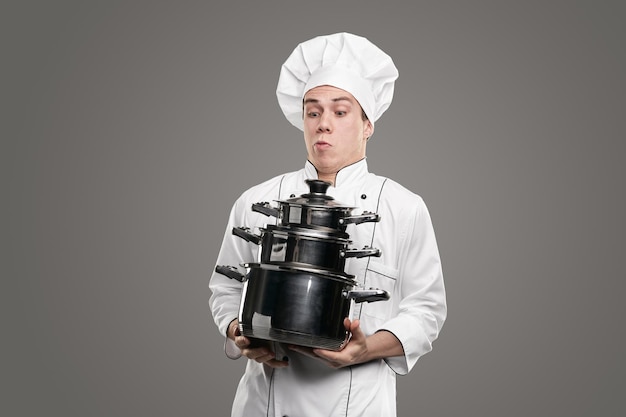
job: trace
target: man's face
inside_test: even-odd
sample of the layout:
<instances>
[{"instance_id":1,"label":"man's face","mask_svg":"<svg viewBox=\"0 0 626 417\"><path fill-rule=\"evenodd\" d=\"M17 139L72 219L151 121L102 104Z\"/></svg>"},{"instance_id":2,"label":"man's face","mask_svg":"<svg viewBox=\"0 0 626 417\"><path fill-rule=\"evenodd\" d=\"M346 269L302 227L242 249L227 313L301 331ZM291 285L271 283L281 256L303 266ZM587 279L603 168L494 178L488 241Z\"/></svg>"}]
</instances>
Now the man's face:
<instances>
[{"instance_id":1,"label":"man's face","mask_svg":"<svg viewBox=\"0 0 626 417\"><path fill-rule=\"evenodd\" d=\"M373 132L373 127L369 120L363 120L361 107L356 99L349 93L344 90L326 85L313 88L306 93L304 99L304 136L308 154L308 158L316 168L321 177L332 177L334 183L334 176L339 170L364 158L366 153L366 146L367 140Z\"/></svg>"}]
</instances>

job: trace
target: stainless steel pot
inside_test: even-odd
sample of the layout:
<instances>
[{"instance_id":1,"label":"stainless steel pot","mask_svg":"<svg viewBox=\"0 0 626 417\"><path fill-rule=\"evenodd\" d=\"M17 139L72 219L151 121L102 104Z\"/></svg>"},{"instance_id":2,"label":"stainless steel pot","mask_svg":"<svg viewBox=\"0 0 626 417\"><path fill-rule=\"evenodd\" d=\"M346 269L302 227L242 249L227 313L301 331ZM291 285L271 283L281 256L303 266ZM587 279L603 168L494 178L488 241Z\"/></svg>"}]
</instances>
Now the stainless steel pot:
<instances>
[{"instance_id":1,"label":"stainless steel pot","mask_svg":"<svg viewBox=\"0 0 626 417\"><path fill-rule=\"evenodd\" d=\"M386 291L378 289L355 289L356 283L349 274L332 274L321 270L297 268L254 263L241 264L246 268L247 274L243 275L231 266L217 266L216 271L244 283L239 315L239 327L242 334L248 337L316 348L340 350L348 340L349 334L343 324L344 319L349 316L353 303L382 301L388 299L389 295Z\"/></svg>"},{"instance_id":2,"label":"stainless steel pot","mask_svg":"<svg viewBox=\"0 0 626 417\"><path fill-rule=\"evenodd\" d=\"M309 267L320 268L341 274L344 270L346 258L359 258L369 256L381 256L381 251L375 248L365 247L361 249L349 248L350 241L348 234L340 232L327 232L314 229L285 227L269 225L259 230L261 234L257 235L250 232L250 228L237 227L233 228L232 233L248 241L261 245L260 262L270 264L279 264L290 267Z\"/></svg>"},{"instance_id":3,"label":"stainless steel pot","mask_svg":"<svg viewBox=\"0 0 626 417\"><path fill-rule=\"evenodd\" d=\"M355 207L342 205L325 193L331 183L315 179L309 179L305 181L309 185L310 192L303 195L285 200L274 200L280 204L278 208L272 207L269 202L261 202L252 205L252 210L268 216L277 217L279 225L332 230L345 231L348 224L358 224L366 222L376 222L380 220L380 215L366 211L359 215L351 215Z\"/></svg>"}]
</instances>

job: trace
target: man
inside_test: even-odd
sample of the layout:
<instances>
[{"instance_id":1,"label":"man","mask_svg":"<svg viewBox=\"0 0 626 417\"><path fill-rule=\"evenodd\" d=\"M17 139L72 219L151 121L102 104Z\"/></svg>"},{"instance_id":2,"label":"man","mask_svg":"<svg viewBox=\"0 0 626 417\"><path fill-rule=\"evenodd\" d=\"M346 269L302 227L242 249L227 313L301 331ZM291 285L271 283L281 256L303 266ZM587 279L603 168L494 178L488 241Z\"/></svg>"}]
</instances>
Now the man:
<instances>
[{"instance_id":1,"label":"man","mask_svg":"<svg viewBox=\"0 0 626 417\"><path fill-rule=\"evenodd\" d=\"M364 286L386 290L391 295L389 300L358 305L344 323L352 336L342 350L335 351L273 343L251 344L248 338L240 334L237 320L243 284L217 273L213 274L209 285L212 292L210 303L213 316L220 331L226 335L226 353L232 359L244 355L249 360L234 399L232 416L252 417L257 416L396 416L395 374L408 374L420 357L431 350L444 322L447 310L440 258L429 212L421 198L392 180L369 173L366 160L366 145L374 130L374 124L390 105L398 72L391 58L365 38L346 33L315 37L298 45L282 66L277 89L278 101L287 119L303 132L308 158L303 169L270 179L244 192L233 206L217 263L225 266L256 261L258 247L231 234L232 227L263 228L268 222L268 218L249 209L253 203L285 199L309 192L304 179L317 178L331 183L327 193L343 204L379 214L380 222L347 226L350 239L357 247L368 246L381 249L381 257L350 258L346 260L346 271Z\"/></svg>"}]
</instances>

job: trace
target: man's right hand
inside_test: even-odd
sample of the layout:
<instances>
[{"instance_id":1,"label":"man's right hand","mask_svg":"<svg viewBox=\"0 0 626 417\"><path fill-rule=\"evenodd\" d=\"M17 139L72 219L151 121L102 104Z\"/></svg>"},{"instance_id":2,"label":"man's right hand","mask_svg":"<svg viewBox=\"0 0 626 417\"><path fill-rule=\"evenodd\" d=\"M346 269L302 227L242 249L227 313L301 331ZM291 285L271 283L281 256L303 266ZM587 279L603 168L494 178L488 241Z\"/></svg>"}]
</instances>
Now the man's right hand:
<instances>
[{"instance_id":1,"label":"man's right hand","mask_svg":"<svg viewBox=\"0 0 626 417\"><path fill-rule=\"evenodd\" d=\"M242 355L259 363L262 363L273 368L282 368L288 366L288 360L277 360L275 354L269 341L258 339L251 339L241 334L238 324L238 320L236 319L230 323L228 330L228 337L234 340L235 344L241 351Z\"/></svg>"}]
</instances>

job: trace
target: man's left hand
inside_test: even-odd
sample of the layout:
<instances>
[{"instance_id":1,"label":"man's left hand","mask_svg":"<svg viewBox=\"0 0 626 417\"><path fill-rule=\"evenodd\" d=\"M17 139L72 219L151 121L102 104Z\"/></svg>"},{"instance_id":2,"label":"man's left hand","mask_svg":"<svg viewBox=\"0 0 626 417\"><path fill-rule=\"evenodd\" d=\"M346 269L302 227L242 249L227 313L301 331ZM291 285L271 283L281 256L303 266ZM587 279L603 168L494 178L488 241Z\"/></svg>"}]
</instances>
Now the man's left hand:
<instances>
[{"instance_id":1,"label":"man's left hand","mask_svg":"<svg viewBox=\"0 0 626 417\"><path fill-rule=\"evenodd\" d=\"M341 351L336 351L292 345L289 346L290 349L316 359L323 361L329 366L335 368L340 368L361 363L368 361L368 353L367 338L360 327L359 319L352 321L348 318L344 318L344 325L346 329L351 335L348 342Z\"/></svg>"}]
</instances>

